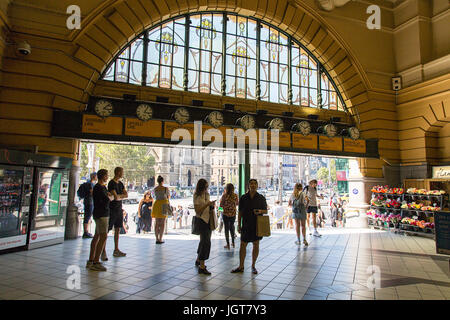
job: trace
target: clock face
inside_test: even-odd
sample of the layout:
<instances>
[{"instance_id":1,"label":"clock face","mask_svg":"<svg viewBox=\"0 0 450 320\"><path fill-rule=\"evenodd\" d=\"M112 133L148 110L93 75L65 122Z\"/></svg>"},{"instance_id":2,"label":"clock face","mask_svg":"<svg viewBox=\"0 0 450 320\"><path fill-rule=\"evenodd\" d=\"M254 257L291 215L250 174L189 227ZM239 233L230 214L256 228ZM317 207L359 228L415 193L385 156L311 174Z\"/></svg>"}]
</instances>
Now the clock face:
<instances>
[{"instance_id":1,"label":"clock face","mask_svg":"<svg viewBox=\"0 0 450 320\"><path fill-rule=\"evenodd\" d=\"M247 130L249 129L253 129L255 126L255 118L251 115L245 115L241 118L240 123L243 128Z\"/></svg>"},{"instance_id":2,"label":"clock face","mask_svg":"<svg viewBox=\"0 0 450 320\"><path fill-rule=\"evenodd\" d=\"M181 107L175 110L174 117L178 124L184 124L188 122L189 120L189 112L186 108L182 107Z\"/></svg>"},{"instance_id":3,"label":"clock face","mask_svg":"<svg viewBox=\"0 0 450 320\"><path fill-rule=\"evenodd\" d=\"M329 124L325 126L325 131L327 135L327 136L332 137L336 136L337 130L336 126L332 124Z\"/></svg>"},{"instance_id":4,"label":"clock face","mask_svg":"<svg viewBox=\"0 0 450 320\"><path fill-rule=\"evenodd\" d=\"M298 128L302 135L306 136L310 134L311 130L311 126L309 122L307 121L303 121L297 124Z\"/></svg>"},{"instance_id":5,"label":"clock face","mask_svg":"<svg viewBox=\"0 0 450 320\"><path fill-rule=\"evenodd\" d=\"M224 118L222 113L218 111L212 111L208 116L208 120L211 125L215 128L217 128L223 125L224 121Z\"/></svg>"},{"instance_id":6,"label":"clock face","mask_svg":"<svg viewBox=\"0 0 450 320\"><path fill-rule=\"evenodd\" d=\"M280 118L275 118L270 121L269 126L271 129L280 130L278 131L283 131L284 129L284 121Z\"/></svg>"},{"instance_id":7,"label":"clock face","mask_svg":"<svg viewBox=\"0 0 450 320\"><path fill-rule=\"evenodd\" d=\"M358 129L356 127L353 127L349 128L349 134L351 138L355 140L359 138L360 137L360 133Z\"/></svg>"},{"instance_id":8,"label":"clock face","mask_svg":"<svg viewBox=\"0 0 450 320\"><path fill-rule=\"evenodd\" d=\"M142 121L147 121L151 119L152 117L153 111L150 105L146 104L141 104L137 107L136 112L136 114L138 118Z\"/></svg>"},{"instance_id":9,"label":"clock face","mask_svg":"<svg viewBox=\"0 0 450 320\"><path fill-rule=\"evenodd\" d=\"M95 109L96 114L101 117L107 117L111 115L113 111L113 108L112 103L106 100L99 100L96 104L94 109Z\"/></svg>"}]
</instances>

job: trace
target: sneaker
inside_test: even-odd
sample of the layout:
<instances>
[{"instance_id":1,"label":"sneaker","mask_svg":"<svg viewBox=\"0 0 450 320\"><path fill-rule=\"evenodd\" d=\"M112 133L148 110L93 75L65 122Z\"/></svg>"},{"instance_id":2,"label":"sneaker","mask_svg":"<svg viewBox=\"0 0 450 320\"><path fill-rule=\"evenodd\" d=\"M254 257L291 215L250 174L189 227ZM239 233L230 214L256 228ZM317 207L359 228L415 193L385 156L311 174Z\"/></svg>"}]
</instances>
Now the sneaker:
<instances>
[{"instance_id":1,"label":"sneaker","mask_svg":"<svg viewBox=\"0 0 450 320\"><path fill-rule=\"evenodd\" d=\"M303 242L304 246L308 246L309 245L306 239L304 239Z\"/></svg>"},{"instance_id":2,"label":"sneaker","mask_svg":"<svg viewBox=\"0 0 450 320\"><path fill-rule=\"evenodd\" d=\"M92 266L93 262L94 261L88 260L86 264L86 268L88 269Z\"/></svg>"},{"instance_id":3,"label":"sneaker","mask_svg":"<svg viewBox=\"0 0 450 320\"><path fill-rule=\"evenodd\" d=\"M321 237L321 235L317 232L319 231L315 230L313 235L317 237Z\"/></svg>"},{"instance_id":4,"label":"sneaker","mask_svg":"<svg viewBox=\"0 0 450 320\"><path fill-rule=\"evenodd\" d=\"M101 255L101 260L104 261L108 261L108 258L105 251L103 251Z\"/></svg>"},{"instance_id":5,"label":"sneaker","mask_svg":"<svg viewBox=\"0 0 450 320\"><path fill-rule=\"evenodd\" d=\"M124 253L119 250L115 251L114 250L113 256L116 257L125 257L126 255L126 253Z\"/></svg>"},{"instance_id":6,"label":"sneaker","mask_svg":"<svg viewBox=\"0 0 450 320\"><path fill-rule=\"evenodd\" d=\"M93 238L93 235L89 233L84 233L82 237L83 238Z\"/></svg>"},{"instance_id":7,"label":"sneaker","mask_svg":"<svg viewBox=\"0 0 450 320\"><path fill-rule=\"evenodd\" d=\"M105 267L99 262L95 263L94 263L90 266L89 270L94 271L107 271L106 267Z\"/></svg>"}]
</instances>

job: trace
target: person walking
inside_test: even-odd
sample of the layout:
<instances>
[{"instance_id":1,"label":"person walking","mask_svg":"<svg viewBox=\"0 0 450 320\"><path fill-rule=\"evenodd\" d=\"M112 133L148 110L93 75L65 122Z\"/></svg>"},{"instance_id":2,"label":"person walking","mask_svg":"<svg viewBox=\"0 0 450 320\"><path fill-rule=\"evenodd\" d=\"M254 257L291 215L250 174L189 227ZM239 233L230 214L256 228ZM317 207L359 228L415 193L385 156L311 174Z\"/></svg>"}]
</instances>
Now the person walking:
<instances>
[{"instance_id":1,"label":"person walking","mask_svg":"<svg viewBox=\"0 0 450 320\"><path fill-rule=\"evenodd\" d=\"M165 242L162 239L165 229L166 218L167 216L163 211L163 205L169 205L169 200L170 196L169 189L163 186L164 178L158 175L157 180L158 185L153 189L155 197L155 201L154 201L151 214L153 219L155 217L155 230L156 244L161 244Z\"/></svg>"},{"instance_id":2,"label":"person walking","mask_svg":"<svg viewBox=\"0 0 450 320\"><path fill-rule=\"evenodd\" d=\"M229 237L231 232L232 247L235 248L235 225L234 225L236 218L236 208L239 203L238 196L234 193L235 188L233 184L230 183L226 185L224 194L222 196L220 201L220 205L223 209L222 218L224 224L225 232L225 236L227 244L224 248L230 250L230 242Z\"/></svg>"},{"instance_id":3,"label":"person walking","mask_svg":"<svg viewBox=\"0 0 450 320\"><path fill-rule=\"evenodd\" d=\"M305 194L301 191L303 191L303 187L301 183L296 183L294 189L293 194L292 194L288 204L292 207L292 216L295 221L296 232L297 238L296 244L299 245L301 244L301 240L300 228L303 235L303 244L308 247L308 243L306 239L306 199Z\"/></svg>"},{"instance_id":4,"label":"person walking","mask_svg":"<svg viewBox=\"0 0 450 320\"><path fill-rule=\"evenodd\" d=\"M93 238L93 235L89 231L90 224L93 212L93 189L97 181L97 173L94 172L90 174L90 180L80 185L80 186L77 192L78 196L83 199L84 209L84 217L83 226L84 232L82 238Z\"/></svg>"},{"instance_id":5,"label":"person walking","mask_svg":"<svg viewBox=\"0 0 450 320\"><path fill-rule=\"evenodd\" d=\"M106 185L108 178L108 172L106 169L102 169L97 172L98 182L94 187L92 195L93 199L93 217L96 225L95 234L91 242L89 258L85 267L93 271L108 271L99 260L102 253L105 249L109 223L110 211L110 201L114 199L114 196L107 190Z\"/></svg>"},{"instance_id":6,"label":"person walking","mask_svg":"<svg viewBox=\"0 0 450 320\"><path fill-rule=\"evenodd\" d=\"M258 187L258 183L256 179L250 179L248 185L248 191L246 194L242 195L239 201L238 218L238 232L241 233L240 258L240 262L239 266L231 271L231 273L238 273L244 271L244 263L246 255L246 249L249 242L253 242L252 263L252 273L257 274L258 272L255 266L259 252L259 241L263 238L257 236L257 215L263 214L267 214L267 203L265 197L257 192Z\"/></svg>"},{"instance_id":7,"label":"person walking","mask_svg":"<svg viewBox=\"0 0 450 320\"><path fill-rule=\"evenodd\" d=\"M277 229L283 229L284 220L285 210L282 205L281 205L279 200L277 200L276 202L275 200L275 205L273 209L273 215L277 223Z\"/></svg>"},{"instance_id":8,"label":"person walking","mask_svg":"<svg viewBox=\"0 0 450 320\"><path fill-rule=\"evenodd\" d=\"M149 233L151 231L152 223L152 217L151 213L152 209L153 199L150 191L146 191L138 206L138 213L139 223L140 223L142 227L142 231L145 233Z\"/></svg>"},{"instance_id":9,"label":"person walking","mask_svg":"<svg viewBox=\"0 0 450 320\"><path fill-rule=\"evenodd\" d=\"M194 206L200 232L200 240L197 252L197 257L195 264L198 268L198 274L212 275L207 269L204 262L209 258L211 246L211 234L213 229L215 229L215 219L214 215L215 201L210 201L210 196L208 192L208 182L204 179L200 179L197 183L193 199Z\"/></svg>"},{"instance_id":10,"label":"person walking","mask_svg":"<svg viewBox=\"0 0 450 320\"><path fill-rule=\"evenodd\" d=\"M120 180L123 178L124 171L122 167L116 167L114 170L114 178L108 182L108 191L114 196L114 200L110 204L110 212L109 231L114 229L114 246L113 257L125 257L126 253L119 251L119 240L120 230L123 226L123 217L122 200L128 198L128 194L123 184ZM106 261L108 260L105 250L103 253L102 260Z\"/></svg>"},{"instance_id":11,"label":"person walking","mask_svg":"<svg viewBox=\"0 0 450 320\"><path fill-rule=\"evenodd\" d=\"M309 228L310 232L310 234L312 234L317 237L321 236L317 230L317 214L318 210L317 205L317 198L322 199L323 199L323 196L319 196L317 193L317 179L316 181L315 179L310 181L308 186L305 187L304 192L306 197L307 203L307 224ZM310 219L312 215L313 220L314 232L314 233L311 232Z\"/></svg>"}]
</instances>

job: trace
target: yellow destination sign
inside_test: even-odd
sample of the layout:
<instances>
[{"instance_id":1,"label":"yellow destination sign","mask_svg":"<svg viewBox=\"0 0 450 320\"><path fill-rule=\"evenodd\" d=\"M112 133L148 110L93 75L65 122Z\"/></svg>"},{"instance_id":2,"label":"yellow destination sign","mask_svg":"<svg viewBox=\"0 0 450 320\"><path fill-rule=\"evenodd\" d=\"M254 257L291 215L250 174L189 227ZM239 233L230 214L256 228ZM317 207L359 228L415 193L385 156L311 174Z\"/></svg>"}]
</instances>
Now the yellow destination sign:
<instances>
[{"instance_id":1,"label":"yellow destination sign","mask_svg":"<svg viewBox=\"0 0 450 320\"><path fill-rule=\"evenodd\" d=\"M366 153L366 141L364 140L355 140L347 138L344 138L344 150L345 152L362 153Z\"/></svg>"},{"instance_id":2,"label":"yellow destination sign","mask_svg":"<svg viewBox=\"0 0 450 320\"><path fill-rule=\"evenodd\" d=\"M292 138L293 148L304 149L311 149L316 150L318 146L317 137L316 135L312 135L304 136L302 134L296 133L292 133Z\"/></svg>"},{"instance_id":3,"label":"yellow destination sign","mask_svg":"<svg viewBox=\"0 0 450 320\"><path fill-rule=\"evenodd\" d=\"M335 137L331 138L326 136L319 136L319 149L321 150L338 151L342 151L342 138L340 137Z\"/></svg>"},{"instance_id":4,"label":"yellow destination sign","mask_svg":"<svg viewBox=\"0 0 450 320\"><path fill-rule=\"evenodd\" d=\"M150 120L145 122L138 119L127 118L125 126L125 135L132 136L152 137L159 138L161 137L162 129L162 122L155 120Z\"/></svg>"},{"instance_id":5,"label":"yellow destination sign","mask_svg":"<svg viewBox=\"0 0 450 320\"><path fill-rule=\"evenodd\" d=\"M102 118L95 115L88 115L84 114L82 124L82 132L85 133L106 134L111 135L122 135L122 131L123 119L120 117L112 117Z\"/></svg>"},{"instance_id":6,"label":"yellow destination sign","mask_svg":"<svg viewBox=\"0 0 450 320\"><path fill-rule=\"evenodd\" d=\"M164 122L164 138L169 139L171 139L173 132L177 129L187 129L190 135L190 139L191 141L194 140L194 124L192 123L181 125L175 122ZM181 137L180 140L182 140Z\"/></svg>"},{"instance_id":7,"label":"yellow destination sign","mask_svg":"<svg viewBox=\"0 0 450 320\"><path fill-rule=\"evenodd\" d=\"M280 146L278 147L291 147L291 136L289 132L279 132L278 137L279 141L278 145ZM267 132L267 137L268 143L267 143L270 147L272 144L272 133L269 129Z\"/></svg>"}]
</instances>

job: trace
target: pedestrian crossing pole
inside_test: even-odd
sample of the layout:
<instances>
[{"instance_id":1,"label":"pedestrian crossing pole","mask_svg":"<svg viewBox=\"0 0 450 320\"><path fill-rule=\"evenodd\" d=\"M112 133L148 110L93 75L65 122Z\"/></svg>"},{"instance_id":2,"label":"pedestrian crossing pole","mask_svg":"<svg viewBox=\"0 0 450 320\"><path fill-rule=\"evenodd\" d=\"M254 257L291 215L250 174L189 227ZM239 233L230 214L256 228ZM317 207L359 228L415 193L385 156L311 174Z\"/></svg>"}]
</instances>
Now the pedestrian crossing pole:
<instances>
[{"instance_id":1,"label":"pedestrian crossing pole","mask_svg":"<svg viewBox=\"0 0 450 320\"><path fill-rule=\"evenodd\" d=\"M240 159L239 164L239 197L246 193L248 180L250 179L250 152L249 147L246 143L245 148L245 150L239 150L239 155Z\"/></svg>"}]
</instances>

